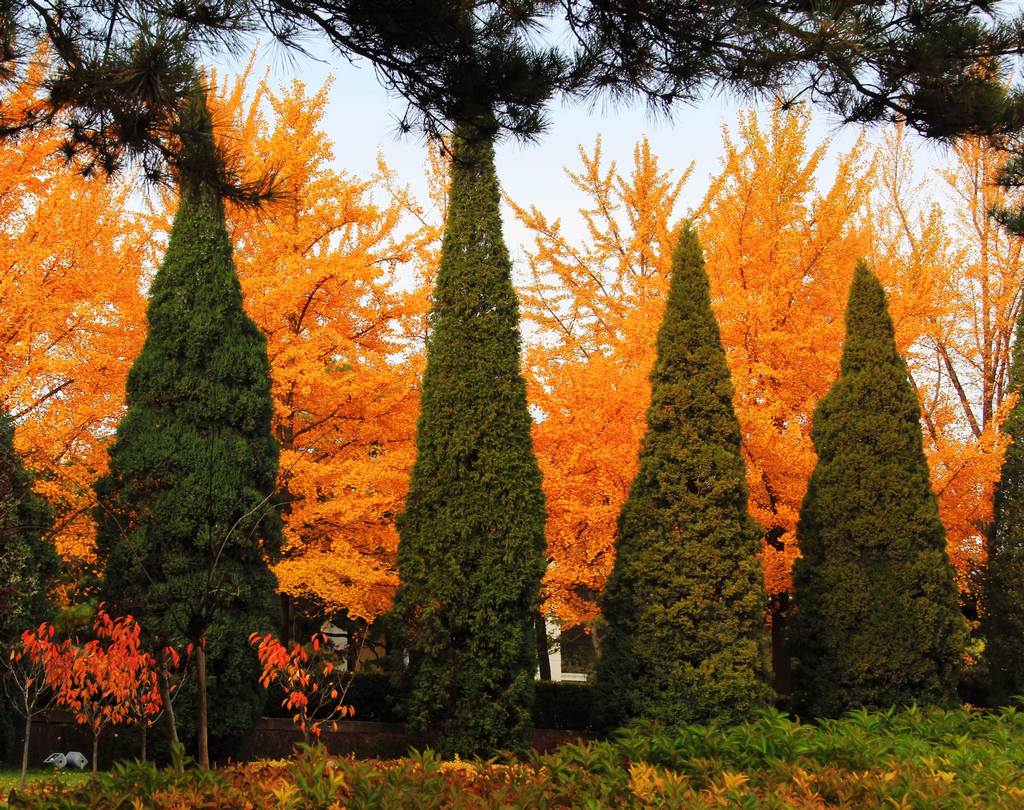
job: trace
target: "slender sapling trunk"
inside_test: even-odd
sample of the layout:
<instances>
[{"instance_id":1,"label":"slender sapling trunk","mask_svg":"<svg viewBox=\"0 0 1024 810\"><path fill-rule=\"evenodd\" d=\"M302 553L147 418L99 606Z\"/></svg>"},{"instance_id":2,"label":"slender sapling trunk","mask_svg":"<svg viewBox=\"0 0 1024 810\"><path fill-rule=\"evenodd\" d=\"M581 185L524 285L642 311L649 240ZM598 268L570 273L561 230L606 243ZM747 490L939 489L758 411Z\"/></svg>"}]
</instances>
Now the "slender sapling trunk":
<instances>
[{"instance_id":1,"label":"slender sapling trunk","mask_svg":"<svg viewBox=\"0 0 1024 810\"><path fill-rule=\"evenodd\" d=\"M201 768L209 769L207 696L206 663L202 640L195 642L196 655L197 675L198 732L198 761Z\"/></svg>"},{"instance_id":2,"label":"slender sapling trunk","mask_svg":"<svg viewBox=\"0 0 1024 810\"><path fill-rule=\"evenodd\" d=\"M26 712L24 732L24 740L19 781L19 790L23 790L25 786L29 755L29 750L32 721L32 716L31 712Z\"/></svg>"},{"instance_id":3,"label":"slender sapling trunk","mask_svg":"<svg viewBox=\"0 0 1024 810\"><path fill-rule=\"evenodd\" d=\"M179 743L173 706L171 699L165 664L165 653L161 651L158 658L157 675L159 691L164 712L168 738L169 743Z\"/></svg>"}]
</instances>

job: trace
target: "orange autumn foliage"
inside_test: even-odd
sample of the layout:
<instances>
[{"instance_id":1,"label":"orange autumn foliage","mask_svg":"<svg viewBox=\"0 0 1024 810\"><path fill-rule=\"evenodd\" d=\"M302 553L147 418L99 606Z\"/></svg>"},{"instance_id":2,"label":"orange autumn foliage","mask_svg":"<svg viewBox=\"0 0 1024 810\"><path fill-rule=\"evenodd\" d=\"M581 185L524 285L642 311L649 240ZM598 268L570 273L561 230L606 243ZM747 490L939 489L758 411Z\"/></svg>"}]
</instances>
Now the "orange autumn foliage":
<instances>
[{"instance_id":1,"label":"orange autumn foliage","mask_svg":"<svg viewBox=\"0 0 1024 810\"><path fill-rule=\"evenodd\" d=\"M150 255L149 236L129 209L130 186L100 178L84 179L54 155L61 138L58 128L44 128L4 143L0 156L0 406L15 417L17 449L37 475L36 486L56 508L55 545L64 557L89 561L93 546L92 481L106 469L106 441L123 409L125 376L143 338L142 274ZM43 68L36 65L8 103L18 109L35 103Z\"/></svg>"},{"instance_id":2,"label":"orange autumn foliage","mask_svg":"<svg viewBox=\"0 0 1024 810\"><path fill-rule=\"evenodd\" d=\"M274 380L275 430L283 448L280 483L286 502L287 546L278 574L283 590L370 620L388 608L396 582L394 516L401 509L411 465L429 287L443 218L418 205L382 160L375 175L364 181L333 169L332 147L322 130L328 88L309 95L299 82L275 96L261 83L251 92L248 72L234 82L212 85L220 140L254 174L272 167L286 179L287 199L265 211L228 211L247 308L267 336ZM90 560L93 540L91 483L106 469L106 444L122 412L126 374L145 336L145 286L169 230L175 204L173 193L157 193L147 216L133 214L129 185L82 178L55 159L56 133L43 130L6 143L0 153L0 243L8 264L0 281L0 403L18 419L17 446L38 474L37 487L58 507L57 545L64 557ZM34 104L31 79L15 102ZM429 180L437 187L444 166L434 159Z\"/></svg>"},{"instance_id":3,"label":"orange autumn foliage","mask_svg":"<svg viewBox=\"0 0 1024 810\"><path fill-rule=\"evenodd\" d=\"M307 644L291 643L287 648L271 634L252 633L249 638L251 646L255 647L262 669L259 683L266 689L276 683L283 693L282 707L291 713L292 720L302 733L307 744L314 738L320 738L324 729L338 730L338 720L355 716L355 707L345 703L345 697L354 677L337 668L328 640L321 634L314 634Z\"/></svg>"},{"instance_id":4,"label":"orange autumn foliage","mask_svg":"<svg viewBox=\"0 0 1024 810\"><path fill-rule=\"evenodd\" d=\"M953 559L965 584L984 551L981 541L1005 440L1000 433L1012 328L1020 306L1021 242L1005 235L985 214L1007 194L991 185L1002 158L980 140L959 142L941 179L919 189L902 133L891 132L877 151L861 140L830 169L827 144L808 144L808 113L798 111L761 118L747 113L725 137L722 166L694 217L700 229L744 436L751 511L771 533L763 558L770 593L788 591L796 520L814 457L809 435L811 410L836 375L848 281L856 256L867 255L888 290L899 343L922 401L926 448ZM396 584L394 516L401 510L413 457L423 343L443 213L420 208L382 160L372 178L357 179L335 168L332 145L322 131L328 88L309 93L298 81L276 94L246 74L236 81L212 80L219 139L254 173L278 170L290 195L264 212L228 211L247 310L268 337L286 519L286 553L276 570L283 591L370 621L388 608ZM597 596L612 565L615 524L635 471L674 235L683 215L677 200L690 171L673 175L642 140L625 171L606 163L599 141L570 176L588 199L582 240L567 237L561 221L534 207L511 205L534 236L523 293L529 396L538 418L533 433L548 499L546 608L571 624L595 619ZM106 467L105 443L121 413L125 375L144 335L144 281L174 208L171 196L159 197L147 221L131 212L128 186L81 178L53 159L56 133L41 131L0 149L0 245L6 262L0 283L0 403L18 418L17 445L58 510L57 543L63 555L88 560L92 548L91 483ZM435 156L430 175L433 205L444 205L444 166ZM16 103L36 103L26 85Z\"/></svg>"},{"instance_id":5,"label":"orange autumn foliage","mask_svg":"<svg viewBox=\"0 0 1024 810\"><path fill-rule=\"evenodd\" d=\"M855 261L870 250L865 224L872 177L865 145L860 141L836 159L834 179L821 191L816 177L828 157L827 143L808 148L809 114L776 112L763 124L754 113L741 114L735 137L725 129L723 165L700 221L716 313L734 382L736 412L741 424L752 514L767 530L762 556L769 595L791 590L790 571L796 555L795 528L807 483L816 460L810 437L811 411L836 377L844 328L842 318Z\"/></svg>"},{"instance_id":6,"label":"orange autumn foliage","mask_svg":"<svg viewBox=\"0 0 1024 810\"><path fill-rule=\"evenodd\" d=\"M91 627L96 638L83 643L69 639L60 643L48 661L47 679L57 694L57 701L75 715L76 722L87 727L97 739L106 726L123 724L159 714L162 707L157 681L154 658L142 648L140 627L132 616L112 617L100 608Z\"/></svg>"},{"instance_id":7,"label":"orange autumn foliage","mask_svg":"<svg viewBox=\"0 0 1024 810\"><path fill-rule=\"evenodd\" d=\"M797 553L794 531L807 480L816 458L809 437L811 412L836 375L841 347L843 310L855 258L866 255L887 290L898 344L921 400L926 451L953 562L965 586L977 559L1006 440L998 434L998 406L986 409L984 388L955 372L996 363L982 341L963 338L976 333L972 324L997 321L1008 336L1014 321L1019 291L1020 248L986 215L993 198L994 166L981 183L965 168L965 157L978 161L980 144L957 143L945 178L954 191L968 192L969 203L950 217L927 201L926 190L913 182L910 155L900 131L888 132L880 148L870 153L862 140L835 162L833 182L826 192L815 192L814 174L822 167L827 145L807 149L808 114L776 112L763 129L754 115L741 116L742 151L726 140L726 158L719 189L706 200L705 238L716 308L733 373L737 412L744 429L752 512L770 531L763 555L769 594L790 590L789 571ZM1004 294L997 300L970 285L995 284ZM970 431L975 407L987 413L978 432ZM977 223L979 231L954 233L957 221ZM952 394L959 386L973 392L961 401ZM986 256L981 270L972 256ZM940 358L952 356L949 367Z\"/></svg>"}]
</instances>

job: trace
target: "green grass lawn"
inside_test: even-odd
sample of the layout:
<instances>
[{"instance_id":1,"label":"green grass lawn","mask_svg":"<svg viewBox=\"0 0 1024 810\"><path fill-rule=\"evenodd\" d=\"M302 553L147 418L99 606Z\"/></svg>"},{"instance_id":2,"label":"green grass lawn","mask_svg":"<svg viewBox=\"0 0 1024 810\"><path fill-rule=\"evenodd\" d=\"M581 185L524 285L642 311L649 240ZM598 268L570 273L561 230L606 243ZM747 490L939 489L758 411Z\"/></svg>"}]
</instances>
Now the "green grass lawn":
<instances>
[{"instance_id":1,"label":"green grass lawn","mask_svg":"<svg viewBox=\"0 0 1024 810\"><path fill-rule=\"evenodd\" d=\"M73 769L56 772L49 768L44 769L29 769L27 776L27 784L53 779L63 785L77 785L87 780L90 774L88 770L80 771ZM6 805L9 792L18 786L20 772L16 769L0 769L0 805Z\"/></svg>"}]
</instances>

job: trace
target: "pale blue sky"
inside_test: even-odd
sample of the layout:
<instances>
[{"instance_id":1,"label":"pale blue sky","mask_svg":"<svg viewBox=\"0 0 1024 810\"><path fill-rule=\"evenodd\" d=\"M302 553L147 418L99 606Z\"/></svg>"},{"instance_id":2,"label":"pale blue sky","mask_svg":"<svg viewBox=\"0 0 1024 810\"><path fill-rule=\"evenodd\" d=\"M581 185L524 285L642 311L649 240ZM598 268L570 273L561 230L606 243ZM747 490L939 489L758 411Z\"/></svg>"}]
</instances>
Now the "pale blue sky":
<instances>
[{"instance_id":1,"label":"pale blue sky","mask_svg":"<svg viewBox=\"0 0 1024 810\"><path fill-rule=\"evenodd\" d=\"M527 143L505 140L497 146L497 166L503 189L518 202L535 204L548 215L561 216L567 234L582 233L576 212L586 202L564 173L563 166L578 167L577 146L581 143L589 147L600 133L605 158L629 167L635 142L645 134L665 168L680 171L692 161L697 165L680 198L683 209L697 204L704 195L711 175L719 169L722 123L734 125L737 112L752 105L750 101L716 96L695 107L678 107L672 120L651 117L640 104L614 105L605 100L590 104L552 105L549 110L550 126L537 142ZM337 167L357 176L367 176L375 170L378 151L419 198L425 196L424 167L426 148L420 135L399 135L395 124L405 108L402 101L389 97L367 62L352 63L321 48L315 48L320 60L291 55L272 45L258 48L255 75L261 77L268 70L271 86L280 86L298 77L311 89L318 89L329 76L334 77L325 127L334 144ZM817 144L822 137L832 136L834 154L848 148L860 131L854 126L842 126L821 110L815 112L810 142ZM945 161L944 148L914 137L915 163L922 171ZM519 256L527 236L510 215L505 216L505 233L514 257ZM218 69L238 72L246 60L219 60ZM827 166L820 181L829 182Z\"/></svg>"}]
</instances>

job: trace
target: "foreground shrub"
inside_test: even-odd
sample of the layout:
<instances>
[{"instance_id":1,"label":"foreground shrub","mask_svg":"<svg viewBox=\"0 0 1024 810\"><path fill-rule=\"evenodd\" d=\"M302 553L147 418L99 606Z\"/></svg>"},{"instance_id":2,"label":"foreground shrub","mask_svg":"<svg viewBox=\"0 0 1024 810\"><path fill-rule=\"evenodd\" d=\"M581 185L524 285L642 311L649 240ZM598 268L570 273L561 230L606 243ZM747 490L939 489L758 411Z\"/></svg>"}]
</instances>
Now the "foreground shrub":
<instances>
[{"instance_id":1,"label":"foreground shrub","mask_svg":"<svg viewBox=\"0 0 1024 810\"><path fill-rule=\"evenodd\" d=\"M536 681L535 686L535 700L533 708L533 724L535 728L578 731L587 731L593 728L593 684L582 682ZM345 702L355 708L355 720L394 723L402 723L404 719L398 707L398 699L388 674L375 672L358 672L351 675ZM281 705L288 699L285 691L275 682L268 689L268 716L290 718L295 714Z\"/></svg>"},{"instance_id":2,"label":"foreground shrub","mask_svg":"<svg viewBox=\"0 0 1024 810\"><path fill-rule=\"evenodd\" d=\"M330 757L321 747L303 747L293 762L256 762L206 773L192 769L181 775L142 764L122 765L80 787L42 786L14 798L12 807L53 810L87 807L97 810L139 806L156 810L202 807L290 810L343 807L353 810L365 808L705 808L718 807L793 808L923 807L932 808L1019 808L1024 802L1020 762L1024 761L1024 715L1011 709L998 714L913 709L897 712L855 712L841 719L808 726L767 710L758 720L730 727L691 726L670 730L651 725L632 727L613 740L564 746L552 754L502 760L444 761L431 750L391 762Z\"/></svg>"}]
</instances>

